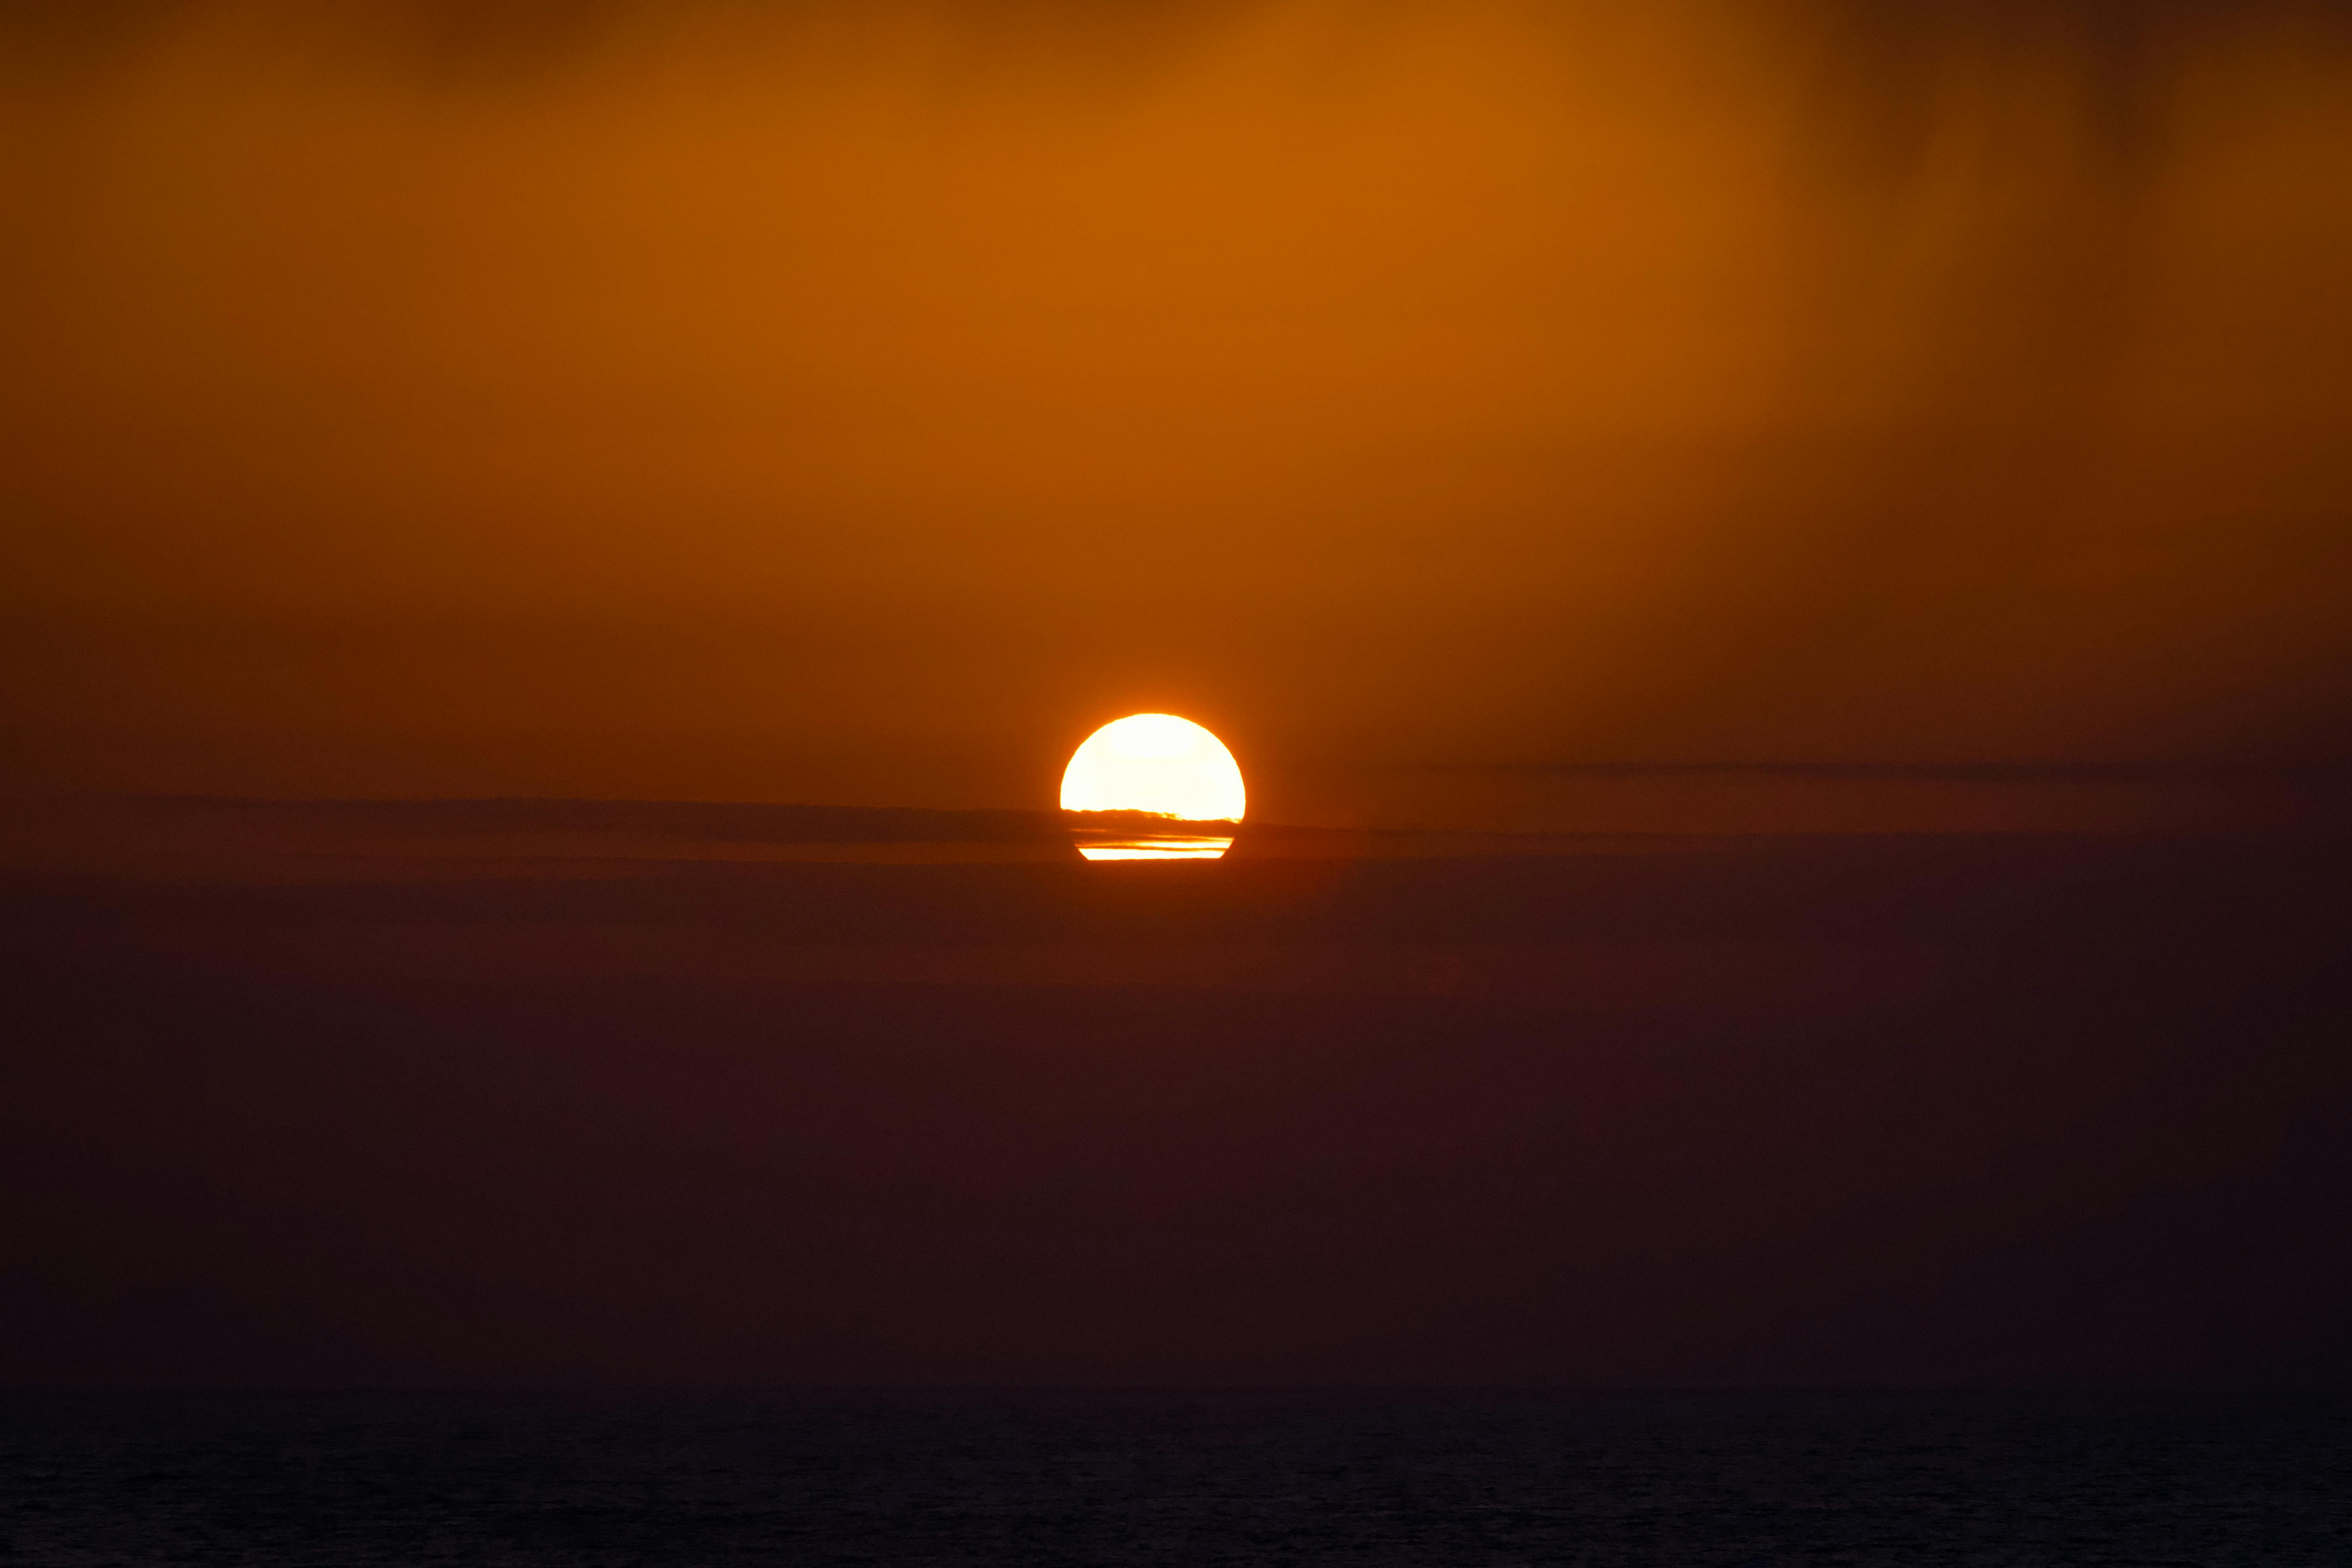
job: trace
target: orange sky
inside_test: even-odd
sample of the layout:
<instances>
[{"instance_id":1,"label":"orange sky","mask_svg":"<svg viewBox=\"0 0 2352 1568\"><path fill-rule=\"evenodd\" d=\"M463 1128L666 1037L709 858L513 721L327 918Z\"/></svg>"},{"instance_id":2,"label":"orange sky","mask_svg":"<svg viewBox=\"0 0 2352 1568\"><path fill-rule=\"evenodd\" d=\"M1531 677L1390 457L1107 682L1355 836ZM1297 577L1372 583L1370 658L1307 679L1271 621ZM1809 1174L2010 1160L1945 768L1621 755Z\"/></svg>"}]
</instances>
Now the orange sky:
<instances>
[{"instance_id":1,"label":"orange sky","mask_svg":"<svg viewBox=\"0 0 2352 1568\"><path fill-rule=\"evenodd\" d=\"M1043 805L1070 743L1119 711L1183 711L1232 741L1254 784L1390 767L1576 763L2010 763L2342 759L2352 694L2352 27L2333 5L1946 6L1670 0L1665 4L248 4L0 7L0 648L7 786L312 795L540 794Z\"/></svg>"}]
</instances>

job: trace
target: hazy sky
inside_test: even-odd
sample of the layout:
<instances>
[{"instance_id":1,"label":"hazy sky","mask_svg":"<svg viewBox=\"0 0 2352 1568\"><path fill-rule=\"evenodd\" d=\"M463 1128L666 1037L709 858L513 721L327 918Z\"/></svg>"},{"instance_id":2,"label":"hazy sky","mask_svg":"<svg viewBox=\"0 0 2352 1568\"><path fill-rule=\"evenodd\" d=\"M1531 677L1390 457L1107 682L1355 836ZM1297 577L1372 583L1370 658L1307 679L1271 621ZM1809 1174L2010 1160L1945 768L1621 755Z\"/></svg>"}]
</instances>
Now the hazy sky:
<instances>
[{"instance_id":1,"label":"hazy sky","mask_svg":"<svg viewBox=\"0 0 2352 1568\"><path fill-rule=\"evenodd\" d=\"M1271 766L1755 761L1853 764L2341 759L2352 674L2352 13L2336 5L1224 3L1221 4L0 4L0 701L11 786L368 795L518 793L1038 805L1069 743L1120 711L1181 710Z\"/></svg>"}]
</instances>

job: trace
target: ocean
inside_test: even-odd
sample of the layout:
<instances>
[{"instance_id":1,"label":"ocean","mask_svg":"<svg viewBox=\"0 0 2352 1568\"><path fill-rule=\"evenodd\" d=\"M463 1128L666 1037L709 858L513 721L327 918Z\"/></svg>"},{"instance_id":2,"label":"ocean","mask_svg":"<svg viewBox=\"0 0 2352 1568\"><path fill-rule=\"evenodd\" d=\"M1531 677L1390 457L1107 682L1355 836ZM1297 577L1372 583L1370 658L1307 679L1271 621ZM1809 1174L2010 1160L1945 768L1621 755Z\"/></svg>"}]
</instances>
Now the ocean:
<instances>
[{"instance_id":1,"label":"ocean","mask_svg":"<svg viewBox=\"0 0 2352 1568\"><path fill-rule=\"evenodd\" d=\"M0 1402L0 1560L14 1564L997 1564L1671 1565L1690 1568L1820 1565L2258 1565L2352 1564L2352 1395L2320 1394L1515 1394L1328 1392L892 1392L701 1395L17 1395Z\"/></svg>"}]
</instances>

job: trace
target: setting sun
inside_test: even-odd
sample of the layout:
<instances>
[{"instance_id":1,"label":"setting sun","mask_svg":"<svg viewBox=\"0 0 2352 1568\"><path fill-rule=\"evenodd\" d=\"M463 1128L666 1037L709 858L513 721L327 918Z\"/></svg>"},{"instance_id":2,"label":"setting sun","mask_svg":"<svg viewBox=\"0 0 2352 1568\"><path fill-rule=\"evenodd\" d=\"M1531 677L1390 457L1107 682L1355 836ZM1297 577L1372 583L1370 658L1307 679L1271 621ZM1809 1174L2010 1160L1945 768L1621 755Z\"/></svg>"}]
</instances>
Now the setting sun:
<instances>
[{"instance_id":1,"label":"setting sun","mask_svg":"<svg viewBox=\"0 0 2352 1568\"><path fill-rule=\"evenodd\" d=\"M1072 811L1131 811L1195 821L1242 819L1246 796L1241 773L1230 752L1205 728L1177 716L1148 713L1125 717L1095 731L1074 753L1061 784L1061 807Z\"/></svg>"},{"instance_id":2,"label":"setting sun","mask_svg":"<svg viewBox=\"0 0 2352 1568\"><path fill-rule=\"evenodd\" d=\"M1245 812L1245 791L1241 773L1230 752L1210 731L1190 721L1168 714L1138 714L1120 719L1095 731L1074 753L1063 778L1059 801L1064 811L1134 813L1191 822L1239 821ZM1144 835L1081 840L1080 850L1088 859L1216 858L1231 845L1231 838Z\"/></svg>"}]
</instances>

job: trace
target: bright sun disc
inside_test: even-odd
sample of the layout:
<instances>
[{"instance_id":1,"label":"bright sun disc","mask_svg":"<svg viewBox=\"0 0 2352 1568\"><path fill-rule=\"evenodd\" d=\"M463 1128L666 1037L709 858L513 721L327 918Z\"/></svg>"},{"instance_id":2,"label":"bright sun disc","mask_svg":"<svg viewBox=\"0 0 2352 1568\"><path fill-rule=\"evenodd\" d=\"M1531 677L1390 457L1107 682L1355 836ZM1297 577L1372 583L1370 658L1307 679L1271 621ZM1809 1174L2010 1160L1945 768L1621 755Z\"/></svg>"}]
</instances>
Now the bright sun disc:
<instances>
[{"instance_id":1,"label":"bright sun disc","mask_svg":"<svg viewBox=\"0 0 2352 1568\"><path fill-rule=\"evenodd\" d=\"M1109 723L1091 734L1072 757L1062 782L1060 800L1063 810L1139 812L1190 821L1241 820L1246 805L1242 773L1228 749L1207 729L1182 718L1165 714L1137 714Z\"/></svg>"}]
</instances>

